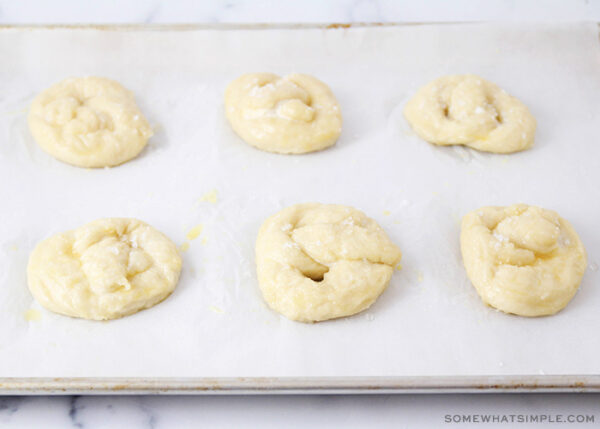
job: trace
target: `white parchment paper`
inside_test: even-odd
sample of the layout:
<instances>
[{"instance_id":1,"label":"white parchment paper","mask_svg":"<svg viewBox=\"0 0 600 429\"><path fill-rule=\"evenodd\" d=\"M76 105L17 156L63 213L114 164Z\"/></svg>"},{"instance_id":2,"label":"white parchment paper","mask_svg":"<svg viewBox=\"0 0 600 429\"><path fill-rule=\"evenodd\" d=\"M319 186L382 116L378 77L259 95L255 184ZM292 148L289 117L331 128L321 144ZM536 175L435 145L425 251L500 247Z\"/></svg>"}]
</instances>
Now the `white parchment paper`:
<instances>
[{"instance_id":1,"label":"white parchment paper","mask_svg":"<svg viewBox=\"0 0 600 429\"><path fill-rule=\"evenodd\" d=\"M329 29L197 30L3 29L0 38L0 376L95 377L348 376L552 374L600 374L600 300L598 264L600 260L600 135L600 49L596 24L524 25L471 24ZM262 301L254 271L254 241L261 222L286 205L308 201L349 204L375 218L403 250L403 270L396 272L386 293L366 312L350 318L310 325L292 322L271 311ZM40 239L105 216L139 217L182 244L190 228L202 223L204 231L184 254L182 278L174 294L160 305L127 318L108 322L94 322L59 316L39 308L25 286L28 254ZM564 311L553 317L530 319L502 314L484 306L466 277L459 251L459 224L462 214L485 205L504 205L523 202L553 209L572 222L588 250L590 266L577 295ZM40 150L28 132L25 114L34 95L56 81L83 74L111 77L134 91L141 107L157 131L140 157L117 168L90 170L63 165ZM311 73L328 83L339 99L345 123L337 146L322 152L301 156L283 156L257 151L235 136L224 119L222 97L226 84L240 74L255 71ZM437 148L413 136L402 115L402 106L418 87L439 76L454 73L476 73L498 84L527 104L539 122L534 149L519 154L494 156L462 148ZM218 193L216 203L198 200L213 189Z\"/></svg>"}]
</instances>

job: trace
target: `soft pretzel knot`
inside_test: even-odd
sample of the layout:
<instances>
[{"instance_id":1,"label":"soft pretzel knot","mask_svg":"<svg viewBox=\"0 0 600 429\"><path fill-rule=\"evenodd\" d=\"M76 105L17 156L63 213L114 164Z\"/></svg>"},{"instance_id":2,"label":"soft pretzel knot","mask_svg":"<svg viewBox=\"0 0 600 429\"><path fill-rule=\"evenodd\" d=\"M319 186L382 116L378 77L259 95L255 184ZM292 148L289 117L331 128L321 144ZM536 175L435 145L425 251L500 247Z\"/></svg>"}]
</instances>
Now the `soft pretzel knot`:
<instances>
[{"instance_id":1,"label":"soft pretzel knot","mask_svg":"<svg viewBox=\"0 0 600 429\"><path fill-rule=\"evenodd\" d=\"M523 204L506 207L484 207L467 214L462 220L461 245L464 264L469 278L484 302L504 312L525 316L540 316L553 314L564 308L576 293L586 268L586 252L580 239L570 223L553 211Z\"/></svg>"},{"instance_id":2,"label":"soft pretzel knot","mask_svg":"<svg viewBox=\"0 0 600 429\"><path fill-rule=\"evenodd\" d=\"M283 77L270 73L245 74L229 84L225 94L225 103L226 115L234 131L246 142L262 150L280 153L297 154L321 150L335 144L341 132L342 120L339 104L326 84L311 76L303 74L293 74Z\"/></svg>"},{"instance_id":3,"label":"soft pretzel knot","mask_svg":"<svg viewBox=\"0 0 600 429\"><path fill-rule=\"evenodd\" d=\"M174 289L178 281L181 268L181 259L174 243L162 233L140 220L124 218L108 218L94 221L76 229L55 235L39 243L30 256L28 267L28 284L33 295L40 304L51 311L75 317L98 320L112 319L125 316L150 307L165 299Z\"/></svg>"},{"instance_id":4,"label":"soft pretzel knot","mask_svg":"<svg viewBox=\"0 0 600 429\"><path fill-rule=\"evenodd\" d=\"M47 152L63 162L82 167L102 167L118 165L131 159L139 154L153 133L147 121L136 104L133 94L116 82L105 78L96 77L68 78L52 86L38 95L32 103L28 119L31 132L38 144Z\"/></svg>"},{"instance_id":5,"label":"soft pretzel knot","mask_svg":"<svg viewBox=\"0 0 600 429\"><path fill-rule=\"evenodd\" d=\"M440 145L462 144L483 151L499 153L507 153L525 150L533 145L536 126L536 121L524 104L494 84L474 75L454 75L439 78L421 88L407 104L404 111L406 117L417 134L426 141Z\"/></svg>"},{"instance_id":6,"label":"soft pretzel knot","mask_svg":"<svg viewBox=\"0 0 600 429\"><path fill-rule=\"evenodd\" d=\"M290 206L267 219L260 229L256 244L256 259L259 284L266 302L274 309L290 319L305 322L314 322L351 315L368 308L387 287L395 267L401 259L401 253L378 224L361 212L351 207L313 203Z\"/></svg>"}]
</instances>

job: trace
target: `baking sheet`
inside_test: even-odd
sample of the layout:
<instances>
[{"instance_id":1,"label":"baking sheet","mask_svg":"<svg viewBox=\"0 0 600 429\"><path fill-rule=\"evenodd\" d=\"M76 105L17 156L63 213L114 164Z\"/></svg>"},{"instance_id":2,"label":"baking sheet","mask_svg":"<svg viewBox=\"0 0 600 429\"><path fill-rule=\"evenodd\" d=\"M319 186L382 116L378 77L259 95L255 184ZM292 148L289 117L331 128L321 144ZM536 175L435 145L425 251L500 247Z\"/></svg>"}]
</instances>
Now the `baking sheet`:
<instances>
[{"instance_id":1,"label":"baking sheet","mask_svg":"<svg viewBox=\"0 0 600 429\"><path fill-rule=\"evenodd\" d=\"M76 28L5 28L0 31L0 326L0 378L104 378L201 380L253 378L316 380L324 376L359 383L361 377L403 380L437 377L468 380L481 375L504 381L517 373L543 384L544 375L578 376L579 381L600 374L599 291L600 148L596 121L600 113L600 55L597 24L469 24L332 28ZM402 271L396 272L387 290L368 311L349 318L309 325L292 322L269 310L263 302L255 279L253 246L257 230L265 218L285 206L306 201L347 204L359 208L378 221L403 251ZM26 287L27 256L39 239L104 216L135 216L153 225L181 244L190 228L202 223L204 231L185 253L181 280L173 296L154 308L120 320L96 323L48 313L33 301ZM465 276L458 246L461 215L482 205L502 205L524 202L554 209L574 224L588 252L590 265L577 296L564 311L553 317L529 319L505 315L484 306ZM26 111L34 95L59 79L83 74L114 78L135 92L139 104L157 131L140 157L118 168L90 170L64 165L39 150L27 129ZM323 152L300 156L283 156L256 151L234 135L224 119L222 96L226 84L240 74L255 71L311 73L328 83L340 102L344 119L343 134L336 146ZM401 113L404 104L420 85L449 73L475 73L495 82L527 104L539 122L534 149L514 155L490 155L463 148L437 148L413 136ZM216 191L216 202L202 201L204 195ZM561 378L565 387L574 380Z\"/></svg>"}]
</instances>

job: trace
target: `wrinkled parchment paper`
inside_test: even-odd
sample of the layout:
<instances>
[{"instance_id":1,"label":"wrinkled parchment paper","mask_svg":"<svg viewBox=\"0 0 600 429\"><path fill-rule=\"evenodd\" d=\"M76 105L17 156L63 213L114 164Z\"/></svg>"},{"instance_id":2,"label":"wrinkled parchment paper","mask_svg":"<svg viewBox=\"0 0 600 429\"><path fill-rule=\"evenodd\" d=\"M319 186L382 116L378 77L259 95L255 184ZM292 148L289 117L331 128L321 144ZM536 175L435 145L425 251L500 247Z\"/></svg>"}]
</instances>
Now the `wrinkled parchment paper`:
<instances>
[{"instance_id":1,"label":"wrinkled parchment paper","mask_svg":"<svg viewBox=\"0 0 600 429\"><path fill-rule=\"evenodd\" d=\"M0 376L96 377L387 376L418 375L599 374L600 276L600 137L600 51L596 24L519 25L471 24L328 29L196 30L2 29L0 35ZM310 201L349 204L375 218L403 250L402 270L395 273L388 289L368 311L350 318L311 325L291 322L272 311L262 302L254 271L254 239L263 219L289 204ZM202 223L204 230L185 253L181 281L173 295L157 307L117 321L93 322L51 314L32 300L25 283L28 254L40 239L105 216L137 217L151 224L182 245L190 228ZM588 250L590 264L578 294L564 311L553 317L529 319L502 314L484 306L466 277L459 251L459 224L462 214L484 205L508 205L519 201L553 209L572 222ZM83 74L111 77L131 89L157 132L140 157L117 168L90 170L63 165L39 149L28 132L25 115L34 95L58 80ZM257 71L312 73L330 85L340 102L345 122L341 139L333 149L302 156L283 156L257 151L235 136L224 120L222 94L227 83L242 73ZM417 88L440 75L471 72L492 80L527 104L539 122L534 149L515 155L490 155L463 148L437 148L415 137L402 115L402 106Z\"/></svg>"}]
</instances>

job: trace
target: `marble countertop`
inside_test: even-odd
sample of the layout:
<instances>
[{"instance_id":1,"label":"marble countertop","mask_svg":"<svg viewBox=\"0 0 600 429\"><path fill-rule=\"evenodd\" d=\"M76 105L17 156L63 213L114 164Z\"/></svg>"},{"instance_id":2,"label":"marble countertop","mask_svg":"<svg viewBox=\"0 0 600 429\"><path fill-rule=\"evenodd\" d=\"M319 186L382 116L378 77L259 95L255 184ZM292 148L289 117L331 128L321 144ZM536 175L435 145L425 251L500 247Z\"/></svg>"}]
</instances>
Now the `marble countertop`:
<instances>
[{"instance_id":1,"label":"marble countertop","mask_svg":"<svg viewBox=\"0 0 600 429\"><path fill-rule=\"evenodd\" d=\"M229 22L418 22L509 20L526 21L575 21L600 19L600 2L593 0L518 0L425 0L421 1L397 0L213 0L196 1L186 0L159 1L107 0L99 2L85 2L74 0L54 0L50 2L42 0L0 0L0 22L4 24L17 23L132 23Z\"/></svg>"},{"instance_id":2,"label":"marble countertop","mask_svg":"<svg viewBox=\"0 0 600 429\"><path fill-rule=\"evenodd\" d=\"M594 422L566 425L566 427L598 427L600 420L600 396L591 394L565 395L522 394L518 395L486 394L482 395L380 395L358 396L214 396L78 397L33 397L0 399L0 428L81 428L88 429L111 428L143 429L237 428L257 427L262 429L273 428L362 428L372 426L387 428L425 428L462 427L456 420L467 416L505 416L515 422L533 415L545 415L549 419L567 419L572 416L594 417ZM543 427L539 424L499 423L506 428ZM469 424L468 427L495 427L499 424Z\"/></svg>"},{"instance_id":3,"label":"marble countertop","mask_svg":"<svg viewBox=\"0 0 600 429\"><path fill-rule=\"evenodd\" d=\"M375 424L380 427L406 428L419 427L427 428L461 426L456 420L468 416L490 415L518 422L532 415L543 415L550 419L584 416L589 422L572 425L596 428L600 422L600 394L530 394L508 395L489 394L485 395L383 395L359 396L128 396L0 397L0 428L174 428L216 427L221 428L258 427L362 427ZM194 2L190 0L162 1L105 0L101 2L86 2L75 0L55 0L51 2L40 0L0 0L0 24L81 23L299 22L420 22L502 20L535 21L600 21L600 0L520 0L454 0L411 1L407 0L308 0L298 1L268 0L235 0ZM541 423L506 423L506 427L539 427ZM487 427L489 423L469 423L468 427Z\"/></svg>"}]
</instances>

